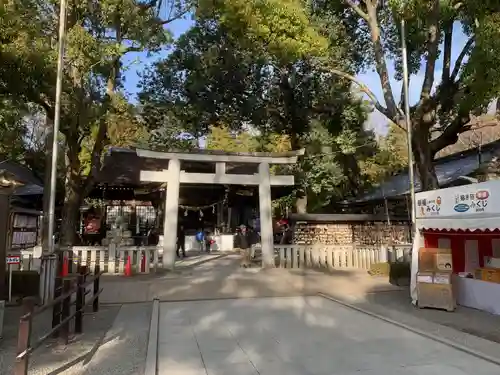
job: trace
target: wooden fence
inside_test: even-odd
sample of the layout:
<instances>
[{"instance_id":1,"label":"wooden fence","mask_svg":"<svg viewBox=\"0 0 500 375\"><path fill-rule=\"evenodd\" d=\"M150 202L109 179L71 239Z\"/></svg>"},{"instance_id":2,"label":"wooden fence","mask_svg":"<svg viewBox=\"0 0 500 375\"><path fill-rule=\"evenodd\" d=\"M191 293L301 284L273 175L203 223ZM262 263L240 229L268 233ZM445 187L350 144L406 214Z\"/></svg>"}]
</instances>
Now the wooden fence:
<instances>
[{"instance_id":1,"label":"wooden fence","mask_svg":"<svg viewBox=\"0 0 500 375\"><path fill-rule=\"evenodd\" d=\"M373 264L387 262L411 262L411 250L412 244L406 245L384 246L379 247L373 246L342 245L338 246L331 245L327 246L315 245L281 245L275 246L275 251L279 267L284 268L307 268L352 269L364 269L368 270Z\"/></svg>"},{"instance_id":2,"label":"wooden fence","mask_svg":"<svg viewBox=\"0 0 500 375\"><path fill-rule=\"evenodd\" d=\"M62 260L68 262L70 273L79 266L86 266L93 267L97 264L103 272L110 274L123 274L127 263L130 262L131 269L133 273L150 273L152 269L155 271L163 266L162 261L163 249L156 246L128 246L117 248L102 246L74 246L67 250L62 251Z\"/></svg>"}]
</instances>

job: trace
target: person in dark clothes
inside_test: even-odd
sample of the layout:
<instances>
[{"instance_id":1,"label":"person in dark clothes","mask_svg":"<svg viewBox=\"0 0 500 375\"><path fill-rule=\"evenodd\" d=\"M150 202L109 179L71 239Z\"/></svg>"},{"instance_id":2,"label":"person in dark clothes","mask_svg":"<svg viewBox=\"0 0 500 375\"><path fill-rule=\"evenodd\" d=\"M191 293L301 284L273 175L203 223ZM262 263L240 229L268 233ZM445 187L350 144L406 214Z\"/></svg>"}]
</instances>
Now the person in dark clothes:
<instances>
[{"instance_id":1,"label":"person in dark clothes","mask_svg":"<svg viewBox=\"0 0 500 375\"><path fill-rule=\"evenodd\" d=\"M287 224L285 224L282 237L280 243L281 244L283 245L288 244L292 244L293 240L293 234L289 225Z\"/></svg>"},{"instance_id":2,"label":"person in dark clothes","mask_svg":"<svg viewBox=\"0 0 500 375\"><path fill-rule=\"evenodd\" d=\"M242 256L241 265L243 267L249 267L251 264L251 254L252 236L245 225L240 225L240 231L236 237L236 244L240 251Z\"/></svg>"},{"instance_id":3,"label":"person in dark clothes","mask_svg":"<svg viewBox=\"0 0 500 375\"><path fill-rule=\"evenodd\" d=\"M177 250L176 252L178 257L181 257L180 252L181 249L182 253L182 257L186 257L185 246L185 233L183 225L179 225L178 227L177 234Z\"/></svg>"}]
</instances>

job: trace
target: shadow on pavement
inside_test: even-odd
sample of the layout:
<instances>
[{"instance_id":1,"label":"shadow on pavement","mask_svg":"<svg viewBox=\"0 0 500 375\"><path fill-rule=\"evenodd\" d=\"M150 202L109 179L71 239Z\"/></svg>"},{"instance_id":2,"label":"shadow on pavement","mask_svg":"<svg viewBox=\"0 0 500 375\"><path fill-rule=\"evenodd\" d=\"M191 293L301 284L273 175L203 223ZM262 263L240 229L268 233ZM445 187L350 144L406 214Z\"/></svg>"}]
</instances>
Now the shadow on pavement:
<instances>
[{"instance_id":1,"label":"shadow on pavement","mask_svg":"<svg viewBox=\"0 0 500 375\"><path fill-rule=\"evenodd\" d=\"M474 368L481 369L481 374L493 375L500 367L463 353L445 345L317 296L214 300L181 302L166 302L161 304L159 348L159 374L199 374L218 375L248 374L273 375L285 375L389 374L445 373L452 370L459 374L472 373Z\"/></svg>"}]
</instances>

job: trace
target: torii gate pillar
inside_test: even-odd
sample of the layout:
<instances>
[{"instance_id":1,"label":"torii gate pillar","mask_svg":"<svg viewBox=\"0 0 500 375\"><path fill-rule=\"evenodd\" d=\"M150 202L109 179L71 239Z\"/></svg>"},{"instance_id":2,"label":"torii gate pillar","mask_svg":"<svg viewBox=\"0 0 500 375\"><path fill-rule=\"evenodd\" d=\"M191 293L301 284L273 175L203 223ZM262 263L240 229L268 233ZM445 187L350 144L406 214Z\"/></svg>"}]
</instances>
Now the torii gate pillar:
<instances>
[{"instance_id":1,"label":"torii gate pillar","mask_svg":"<svg viewBox=\"0 0 500 375\"><path fill-rule=\"evenodd\" d=\"M180 180L180 160L176 159L170 159L168 166L168 171L165 171L168 177L165 204L163 235L163 267L173 269L175 264L176 257L178 213L179 200Z\"/></svg>"},{"instance_id":2,"label":"torii gate pillar","mask_svg":"<svg viewBox=\"0 0 500 375\"><path fill-rule=\"evenodd\" d=\"M273 230L272 219L271 187L270 180L270 169L268 163L260 163L258 168L259 174L259 205L261 230L262 262L262 268L271 268L275 266L274 255Z\"/></svg>"}]
</instances>

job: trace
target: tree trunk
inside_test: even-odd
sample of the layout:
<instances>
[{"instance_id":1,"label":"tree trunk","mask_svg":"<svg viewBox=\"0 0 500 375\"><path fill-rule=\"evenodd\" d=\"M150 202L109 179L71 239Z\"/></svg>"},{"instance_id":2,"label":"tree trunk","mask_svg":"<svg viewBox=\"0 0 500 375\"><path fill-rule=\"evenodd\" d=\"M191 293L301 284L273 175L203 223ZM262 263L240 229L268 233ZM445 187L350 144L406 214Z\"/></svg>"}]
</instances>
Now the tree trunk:
<instances>
[{"instance_id":1,"label":"tree trunk","mask_svg":"<svg viewBox=\"0 0 500 375\"><path fill-rule=\"evenodd\" d=\"M296 191L296 199L294 208L296 213L303 214L307 213L307 208L308 202L307 193L305 189L302 184L303 176L302 170L300 167L296 169L295 177ZM302 144L298 135L292 132L289 136L290 136L290 144L293 151L302 149Z\"/></svg>"},{"instance_id":2,"label":"tree trunk","mask_svg":"<svg viewBox=\"0 0 500 375\"><path fill-rule=\"evenodd\" d=\"M418 176L421 182L421 190L424 191L439 189L439 185L433 162L435 156L432 151L430 145L428 131L419 130L418 126L414 132L413 143L413 153L415 160L414 160Z\"/></svg>"},{"instance_id":3,"label":"tree trunk","mask_svg":"<svg viewBox=\"0 0 500 375\"><path fill-rule=\"evenodd\" d=\"M67 138L67 144L68 146L66 158L66 182L64 202L62 217L62 222L60 232L60 244L64 247L74 245L79 224L79 218L80 208L83 197L83 187L80 174L79 148L77 143L71 144L71 140Z\"/></svg>"},{"instance_id":4,"label":"tree trunk","mask_svg":"<svg viewBox=\"0 0 500 375\"><path fill-rule=\"evenodd\" d=\"M81 202L81 188L73 181L69 182L67 178L67 184L65 192L65 197L62 215L62 220L60 232L60 244L62 247L75 245L76 239L76 233L78 232L79 222L79 217Z\"/></svg>"},{"instance_id":5,"label":"tree trunk","mask_svg":"<svg viewBox=\"0 0 500 375\"><path fill-rule=\"evenodd\" d=\"M297 199L296 197L295 207L296 213L303 214L307 213L307 209L308 201L307 197L303 191L299 190L298 189Z\"/></svg>"}]
</instances>

